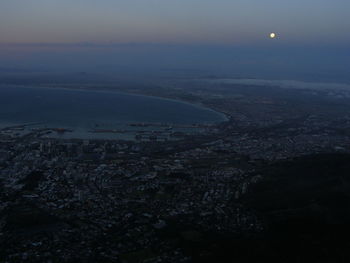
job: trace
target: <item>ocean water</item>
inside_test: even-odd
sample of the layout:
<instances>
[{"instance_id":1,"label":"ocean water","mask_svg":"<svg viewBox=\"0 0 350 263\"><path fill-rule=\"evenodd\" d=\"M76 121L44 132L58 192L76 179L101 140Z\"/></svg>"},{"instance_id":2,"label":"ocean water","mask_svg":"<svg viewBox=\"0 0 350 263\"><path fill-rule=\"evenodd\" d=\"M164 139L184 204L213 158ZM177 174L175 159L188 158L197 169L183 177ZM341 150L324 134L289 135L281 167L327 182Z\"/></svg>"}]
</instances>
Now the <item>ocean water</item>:
<instances>
[{"instance_id":1,"label":"ocean water","mask_svg":"<svg viewBox=\"0 0 350 263\"><path fill-rule=\"evenodd\" d=\"M115 92L95 91L43 88L19 87L0 87L0 126L12 125L30 123L41 123L43 127L68 128L83 133L95 128L102 129L117 129L131 123L161 123L182 124L186 125L191 124L210 124L220 122L225 120L225 116L222 114L209 109L190 104L177 101L145 96L120 93Z\"/></svg>"}]
</instances>

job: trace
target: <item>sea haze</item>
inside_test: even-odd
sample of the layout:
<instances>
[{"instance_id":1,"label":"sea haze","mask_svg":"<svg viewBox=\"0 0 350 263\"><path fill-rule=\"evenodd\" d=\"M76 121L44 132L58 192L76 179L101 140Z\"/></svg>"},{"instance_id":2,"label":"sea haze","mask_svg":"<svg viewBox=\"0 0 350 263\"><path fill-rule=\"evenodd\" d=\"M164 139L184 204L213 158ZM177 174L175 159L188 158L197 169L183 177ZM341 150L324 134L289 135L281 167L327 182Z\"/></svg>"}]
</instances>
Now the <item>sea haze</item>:
<instances>
[{"instance_id":1,"label":"sea haze","mask_svg":"<svg viewBox=\"0 0 350 263\"><path fill-rule=\"evenodd\" d=\"M226 120L224 115L209 109L177 101L152 97L119 93L116 92L77 90L44 88L14 87L0 87L0 126L13 125L31 123L41 123L41 126L53 128L68 128L79 132L82 137L86 137L86 132L97 127L100 129L117 129L132 123L158 123L181 124L209 124ZM80 136L76 134L74 136Z\"/></svg>"}]
</instances>

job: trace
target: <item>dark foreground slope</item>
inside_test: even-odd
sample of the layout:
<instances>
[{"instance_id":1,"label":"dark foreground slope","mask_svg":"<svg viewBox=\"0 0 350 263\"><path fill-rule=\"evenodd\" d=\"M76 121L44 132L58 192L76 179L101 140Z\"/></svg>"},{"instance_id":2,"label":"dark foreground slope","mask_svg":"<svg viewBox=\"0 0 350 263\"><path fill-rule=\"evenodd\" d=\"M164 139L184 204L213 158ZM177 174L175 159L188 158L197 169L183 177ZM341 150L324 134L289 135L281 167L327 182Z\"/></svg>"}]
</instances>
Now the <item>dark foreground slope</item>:
<instances>
[{"instance_id":1,"label":"dark foreground slope","mask_svg":"<svg viewBox=\"0 0 350 263\"><path fill-rule=\"evenodd\" d=\"M202 262L209 262L215 259L225 262L350 262L350 155L335 154L315 155L297 158L291 161L278 162L262 169L263 180L252 187L245 201L246 205L255 211L263 221L266 230L260 234L251 236L244 236L236 238L220 238L212 243L208 242L208 248L211 247L211 257L197 259Z\"/></svg>"},{"instance_id":2,"label":"dark foreground slope","mask_svg":"<svg viewBox=\"0 0 350 263\"><path fill-rule=\"evenodd\" d=\"M350 218L350 155L320 155L300 158L290 162L284 162L276 164L265 170L266 176L265 180L253 188L248 203L262 214L267 225L267 232L264 237L266 244L265 257L274 256L281 261L290 262L349 262L350 256L349 250L350 246L349 238L350 230L349 226Z\"/></svg>"}]
</instances>

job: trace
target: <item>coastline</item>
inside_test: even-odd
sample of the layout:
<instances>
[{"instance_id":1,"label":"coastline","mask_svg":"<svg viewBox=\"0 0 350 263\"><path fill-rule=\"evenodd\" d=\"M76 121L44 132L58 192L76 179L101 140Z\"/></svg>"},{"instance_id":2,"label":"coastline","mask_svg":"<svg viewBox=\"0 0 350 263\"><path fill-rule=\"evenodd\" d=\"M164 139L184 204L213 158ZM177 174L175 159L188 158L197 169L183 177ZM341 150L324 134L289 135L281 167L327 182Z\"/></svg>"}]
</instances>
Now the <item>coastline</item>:
<instances>
[{"instance_id":1,"label":"coastline","mask_svg":"<svg viewBox=\"0 0 350 263\"><path fill-rule=\"evenodd\" d=\"M4 86L8 87L23 88L47 89L61 90L74 91L89 92L117 94L135 96L142 97L146 97L163 100L170 101L178 103L186 104L197 108L214 112L221 116L222 120L215 123L217 125L226 122L230 120L231 116L224 112L219 111L213 108L208 105L206 105L201 102L195 102L184 100L184 99L165 96L159 96L152 94L153 95L148 94L135 92L126 90L121 91L116 89L110 88L106 88L98 89L91 87L60 87L62 86L55 87L46 86L37 85L39 86L25 85L12 85L14 84L5 85L1 84L0 87Z\"/></svg>"}]
</instances>

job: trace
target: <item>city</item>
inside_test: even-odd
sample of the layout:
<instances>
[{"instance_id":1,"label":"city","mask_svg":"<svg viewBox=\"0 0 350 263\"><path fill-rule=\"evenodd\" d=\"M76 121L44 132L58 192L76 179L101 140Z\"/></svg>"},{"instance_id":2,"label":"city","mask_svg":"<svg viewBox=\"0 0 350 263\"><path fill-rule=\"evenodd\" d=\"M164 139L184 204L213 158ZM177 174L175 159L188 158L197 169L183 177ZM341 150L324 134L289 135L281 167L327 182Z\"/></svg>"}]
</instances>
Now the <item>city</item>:
<instances>
[{"instance_id":1,"label":"city","mask_svg":"<svg viewBox=\"0 0 350 263\"><path fill-rule=\"evenodd\" d=\"M249 87L230 85L215 89L206 86L192 88L187 93L177 88L175 93L167 86L169 97L178 99L178 94L226 114L228 120L209 127L198 133L185 134L176 140L110 140L49 138L46 134L57 132L57 128L50 131L32 128L22 135L23 126L7 127L0 130L0 181L1 193L0 224L1 256L5 262L73 262L203 262L217 256L215 248L221 238L261 235L266 229L266 222L246 201L246 196L255 195L250 190L265 180L264 169L270 165L300 157L317 154L347 154L350 150L350 113L347 95L332 97L328 93L316 94L309 90L280 90L278 96L269 97L269 86L259 92L253 86L254 95L249 96ZM293 108L292 94L302 94L317 99L303 101ZM316 107L326 101L323 112ZM214 244L202 244L202 238ZM152 93L144 88L143 93ZM287 93L289 101L285 100Z\"/></svg>"}]
</instances>

